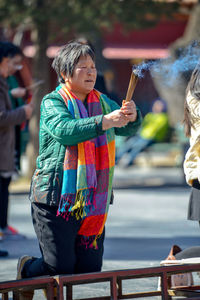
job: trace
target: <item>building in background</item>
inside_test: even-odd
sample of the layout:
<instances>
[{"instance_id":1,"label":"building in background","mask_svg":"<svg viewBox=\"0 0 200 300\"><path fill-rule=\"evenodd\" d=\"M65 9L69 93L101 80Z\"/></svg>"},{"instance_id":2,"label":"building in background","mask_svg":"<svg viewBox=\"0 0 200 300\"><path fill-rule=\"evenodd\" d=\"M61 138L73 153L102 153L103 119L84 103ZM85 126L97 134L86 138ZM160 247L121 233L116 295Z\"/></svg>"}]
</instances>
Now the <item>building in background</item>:
<instances>
[{"instance_id":1,"label":"building in background","mask_svg":"<svg viewBox=\"0 0 200 300\"><path fill-rule=\"evenodd\" d=\"M153 27L139 30L125 31L122 24L116 24L112 31L104 30L102 34L102 54L108 63L108 68L104 70L104 75L107 82L108 88L113 96L121 99L125 98L126 93L132 68L133 65L138 64L144 61L162 59L168 57L170 44L172 43L182 36L186 27L191 9L198 0L182 0L182 11L172 20L162 20ZM141 109L143 114L146 114L150 109L152 101L159 96L151 76L149 72L147 70L144 77L138 83L134 95L134 99ZM58 35L53 44L49 46L46 53L49 58L49 68L51 85L51 89L54 89L57 83L56 73L51 68L51 63L61 45L74 37L69 35L68 38ZM36 50L32 44L31 39L31 33L29 29L22 34L21 45L30 65L35 54Z\"/></svg>"}]
</instances>

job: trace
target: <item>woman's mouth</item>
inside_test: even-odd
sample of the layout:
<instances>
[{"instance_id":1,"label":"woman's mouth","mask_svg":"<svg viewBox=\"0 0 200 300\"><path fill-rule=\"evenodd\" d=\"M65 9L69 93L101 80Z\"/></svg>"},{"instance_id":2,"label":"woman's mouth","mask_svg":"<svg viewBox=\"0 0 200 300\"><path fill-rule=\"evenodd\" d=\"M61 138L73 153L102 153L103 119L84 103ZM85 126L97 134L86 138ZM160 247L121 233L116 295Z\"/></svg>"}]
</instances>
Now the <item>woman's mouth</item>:
<instances>
[{"instance_id":1,"label":"woman's mouth","mask_svg":"<svg viewBox=\"0 0 200 300\"><path fill-rule=\"evenodd\" d=\"M94 83L94 81L90 79L84 81L87 82Z\"/></svg>"}]
</instances>

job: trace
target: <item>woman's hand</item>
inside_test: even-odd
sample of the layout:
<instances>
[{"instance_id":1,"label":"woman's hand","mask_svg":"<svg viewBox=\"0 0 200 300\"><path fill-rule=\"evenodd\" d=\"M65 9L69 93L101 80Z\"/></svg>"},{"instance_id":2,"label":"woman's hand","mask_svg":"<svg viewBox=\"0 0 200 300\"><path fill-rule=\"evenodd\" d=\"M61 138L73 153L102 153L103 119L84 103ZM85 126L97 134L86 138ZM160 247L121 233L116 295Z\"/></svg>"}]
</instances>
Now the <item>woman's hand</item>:
<instances>
[{"instance_id":1,"label":"woman's hand","mask_svg":"<svg viewBox=\"0 0 200 300\"><path fill-rule=\"evenodd\" d=\"M102 128L104 130L106 130L113 127L120 127L118 128L125 126L129 121L129 120L125 114L120 110L122 109L118 109L108 114L103 117Z\"/></svg>"},{"instance_id":2,"label":"woman's hand","mask_svg":"<svg viewBox=\"0 0 200 300\"><path fill-rule=\"evenodd\" d=\"M23 105L24 111L25 109L26 119L29 120L31 118L33 111L34 108L33 103L28 103L30 104Z\"/></svg>"},{"instance_id":3,"label":"woman's hand","mask_svg":"<svg viewBox=\"0 0 200 300\"><path fill-rule=\"evenodd\" d=\"M123 100L121 109L120 109L124 115L125 115L128 120L128 121L133 122L136 120L137 116L136 106L133 100L127 102Z\"/></svg>"},{"instance_id":4,"label":"woman's hand","mask_svg":"<svg viewBox=\"0 0 200 300\"><path fill-rule=\"evenodd\" d=\"M18 98L19 96L19 98L24 97L26 93L26 89L21 87L16 87L18 88L15 88L11 90L11 94L14 98Z\"/></svg>"}]
</instances>

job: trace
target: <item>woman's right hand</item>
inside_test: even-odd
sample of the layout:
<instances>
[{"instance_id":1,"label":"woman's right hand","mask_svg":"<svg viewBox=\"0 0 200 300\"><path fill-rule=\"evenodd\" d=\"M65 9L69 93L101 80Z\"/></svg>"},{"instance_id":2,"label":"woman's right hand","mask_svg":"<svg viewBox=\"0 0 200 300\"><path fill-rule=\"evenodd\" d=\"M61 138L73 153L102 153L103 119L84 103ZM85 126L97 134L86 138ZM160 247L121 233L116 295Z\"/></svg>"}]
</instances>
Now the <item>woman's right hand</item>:
<instances>
[{"instance_id":1,"label":"woman's right hand","mask_svg":"<svg viewBox=\"0 0 200 300\"><path fill-rule=\"evenodd\" d=\"M126 126L129 121L128 119L120 109L118 110L116 110L106 115L104 115L102 125L102 129L105 130L110 129L108 128L116 127L120 128L121 127Z\"/></svg>"},{"instance_id":2,"label":"woman's right hand","mask_svg":"<svg viewBox=\"0 0 200 300\"><path fill-rule=\"evenodd\" d=\"M31 118L33 112L34 106L33 108L33 103L30 103L23 106L23 107L25 111L27 121L28 120Z\"/></svg>"},{"instance_id":3,"label":"woman's right hand","mask_svg":"<svg viewBox=\"0 0 200 300\"><path fill-rule=\"evenodd\" d=\"M26 93L26 89L21 87L16 87L18 88L15 88L11 90L11 95L15 98L24 97Z\"/></svg>"}]
</instances>

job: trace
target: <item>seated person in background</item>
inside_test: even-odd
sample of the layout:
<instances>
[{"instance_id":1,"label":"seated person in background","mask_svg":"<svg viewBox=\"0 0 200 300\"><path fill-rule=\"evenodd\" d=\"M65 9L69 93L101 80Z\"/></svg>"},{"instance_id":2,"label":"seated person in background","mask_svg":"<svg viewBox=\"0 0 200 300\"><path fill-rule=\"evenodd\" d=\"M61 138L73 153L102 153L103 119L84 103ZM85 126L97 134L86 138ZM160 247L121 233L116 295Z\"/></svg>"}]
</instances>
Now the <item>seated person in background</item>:
<instances>
[{"instance_id":1,"label":"seated person in background","mask_svg":"<svg viewBox=\"0 0 200 300\"><path fill-rule=\"evenodd\" d=\"M174 245L171 250L171 256L169 255L167 259L174 259L178 260L190 258L195 258L200 257L200 246L192 246L182 250L179 246L175 245Z\"/></svg>"},{"instance_id":2,"label":"seated person in background","mask_svg":"<svg viewBox=\"0 0 200 300\"><path fill-rule=\"evenodd\" d=\"M153 102L152 111L145 115L142 123L141 128L138 133L138 134L130 138L117 150L116 157L116 163L118 163L122 157L126 154L126 159L123 164L124 168L130 166L134 161L137 155L144 150L153 143L162 141L166 138L169 128L169 124L168 115L166 111L166 103L162 100L158 99Z\"/></svg>"}]
</instances>

